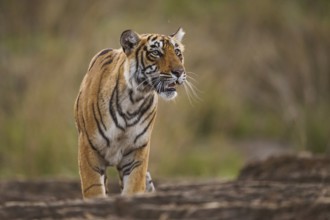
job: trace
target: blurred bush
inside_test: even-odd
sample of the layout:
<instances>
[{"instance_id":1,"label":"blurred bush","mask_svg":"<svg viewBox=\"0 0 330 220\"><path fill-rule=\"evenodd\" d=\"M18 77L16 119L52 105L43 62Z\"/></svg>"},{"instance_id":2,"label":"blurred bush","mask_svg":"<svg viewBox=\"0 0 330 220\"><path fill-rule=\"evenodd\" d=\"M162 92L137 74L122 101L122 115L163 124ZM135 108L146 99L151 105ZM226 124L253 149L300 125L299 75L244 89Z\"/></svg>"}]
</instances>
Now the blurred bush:
<instances>
[{"instance_id":1,"label":"blurred bush","mask_svg":"<svg viewBox=\"0 0 330 220\"><path fill-rule=\"evenodd\" d=\"M77 176L77 137L73 117L73 104L81 81L91 58L100 50L107 47L119 48L119 36L123 30L130 28L140 33L172 33L181 25L186 31L185 46L186 67L194 79L190 79L199 90L201 101L190 104L182 89L180 96L175 102L160 104L158 117L153 135L150 168L154 176L234 176L244 160L244 155L238 145L239 141L261 139L286 143L296 150L306 150L318 153L330 153L330 2L326 0L274 1L269 0L239 1L193 0L169 1L99 1L1 0L0 5L0 177L27 177L45 175Z\"/></svg>"}]
</instances>

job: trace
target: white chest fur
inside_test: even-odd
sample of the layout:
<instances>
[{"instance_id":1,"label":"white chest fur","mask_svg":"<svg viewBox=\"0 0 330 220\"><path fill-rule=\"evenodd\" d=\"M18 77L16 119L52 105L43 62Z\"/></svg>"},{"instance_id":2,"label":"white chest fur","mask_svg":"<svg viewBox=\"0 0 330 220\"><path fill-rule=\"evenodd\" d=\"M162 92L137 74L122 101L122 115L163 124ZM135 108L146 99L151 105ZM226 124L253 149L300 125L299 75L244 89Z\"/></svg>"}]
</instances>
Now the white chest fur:
<instances>
[{"instance_id":1,"label":"white chest fur","mask_svg":"<svg viewBox=\"0 0 330 220\"><path fill-rule=\"evenodd\" d=\"M96 130L93 137L96 147L107 162L112 166L118 165L121 161L125 152L127 152L145 145L149 142L151 134L152 124L156 115L157 97L156 93L142 99L136 99L137 101L132 102L129 97L129 96L120 102L120 107L118 106L113 109L113 114L106 123L109 125L103 136ZM105 138L109 140L109 144L106 145Z\"/></svg>"}]
</instances>

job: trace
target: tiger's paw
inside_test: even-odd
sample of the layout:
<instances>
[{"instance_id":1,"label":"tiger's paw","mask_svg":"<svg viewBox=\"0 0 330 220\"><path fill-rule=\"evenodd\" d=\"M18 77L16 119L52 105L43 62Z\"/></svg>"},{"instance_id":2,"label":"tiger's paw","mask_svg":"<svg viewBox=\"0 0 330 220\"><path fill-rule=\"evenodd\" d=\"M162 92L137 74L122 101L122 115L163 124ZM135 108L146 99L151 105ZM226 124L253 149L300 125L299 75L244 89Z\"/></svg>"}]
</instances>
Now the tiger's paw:
<instances>
[{"instance_id":1,"label":"tiger's paw","mask_svg":"<svg viewBox=\"0 0 330 220\"><path fill-rule=\"evenodd\" d=\"M146 192L154 192L156 191L149 171L148 173L147 171L146 176Z\"/></svg>"}]
</instances>

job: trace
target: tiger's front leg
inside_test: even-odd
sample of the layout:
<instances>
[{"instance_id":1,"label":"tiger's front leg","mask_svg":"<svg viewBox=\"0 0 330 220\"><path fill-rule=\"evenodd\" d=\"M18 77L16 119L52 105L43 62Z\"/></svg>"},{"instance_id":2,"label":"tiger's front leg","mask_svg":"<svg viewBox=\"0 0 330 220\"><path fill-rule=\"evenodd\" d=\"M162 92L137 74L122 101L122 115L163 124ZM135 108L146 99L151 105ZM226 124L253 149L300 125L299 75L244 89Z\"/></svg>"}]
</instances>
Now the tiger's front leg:
<instances>
[{"instance_id":1,"label":"tiger's front leg","mask_svg":"<svg viewBox=\"0 0 330 220\"><path fill-rule=\"evenodd\" d=\"M118 171L122 180L123 187L122 192L123 195L130 195L138 193L142 193L150 190L150 185L149 181L151 178L148 178L147 173L149 154L149 143L145 146L135 150L125 157L117 168ZM151 183L153 188L152 181ZM150 177L150 173L149 176Z\"/></svg>"},{"instance_id":2,"label":"tiger's front leg","mask_svg":"<svg viewBox=\"0 0 330 220\"><path fill-rule=\"evenodd\" d=\"M99 197L106 197L105 178L105 168L104 161L100 157L96 151L91 147L86 136L80 134L78 142L79 142L79 150L78 154L79 164L79 171L81 182L81 187L84 200L85 199Z\"/></svg>"}]
</instances>

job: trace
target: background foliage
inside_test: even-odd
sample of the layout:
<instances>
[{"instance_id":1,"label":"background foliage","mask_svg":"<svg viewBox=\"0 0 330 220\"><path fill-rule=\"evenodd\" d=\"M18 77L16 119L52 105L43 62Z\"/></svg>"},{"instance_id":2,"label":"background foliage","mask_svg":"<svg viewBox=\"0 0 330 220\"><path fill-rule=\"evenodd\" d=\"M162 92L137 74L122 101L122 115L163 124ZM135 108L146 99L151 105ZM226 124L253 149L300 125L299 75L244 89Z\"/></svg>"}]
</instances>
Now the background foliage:
<instances>
[{"instance_id":1,"label":"background foliage","mask_svg":"<svg viewBox=\"0 0 330 220\"><path fill-rule=\"evenodd\" d=\"M126 29L133 29L140 33L158 33L171 34L181 25L187 33L184 41L186 48L185 57L187 69L195 80L191 80L199 90L201 101L190 104L182 89L178 100L169 103L161 102L152 141L150 169L155 177L170 176L234 176L247 158L264 153L271 154L278 149L296 151L308 150L317 153L330 153L330 2L326 0L299 0L286 1L256 0L252 1L198 0L137 1L37 0L22 1L14 0L0 0L0 176L4 178L23 177L33 177L49 175L66 176L77 176L77 137L73 117L73 104L81 81L91 58L101 49L109 47L119 48L119 35Z\"/></svg>"}]
</instances>

